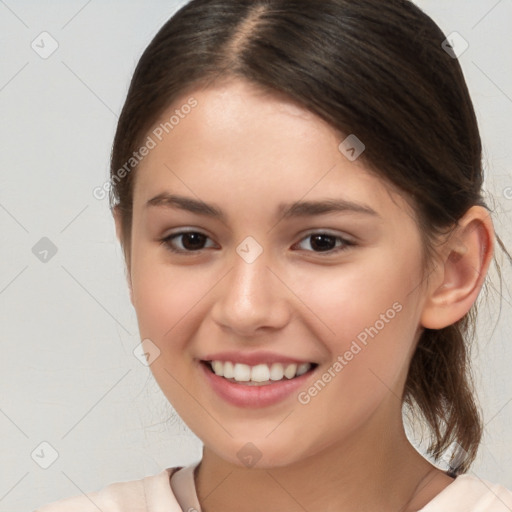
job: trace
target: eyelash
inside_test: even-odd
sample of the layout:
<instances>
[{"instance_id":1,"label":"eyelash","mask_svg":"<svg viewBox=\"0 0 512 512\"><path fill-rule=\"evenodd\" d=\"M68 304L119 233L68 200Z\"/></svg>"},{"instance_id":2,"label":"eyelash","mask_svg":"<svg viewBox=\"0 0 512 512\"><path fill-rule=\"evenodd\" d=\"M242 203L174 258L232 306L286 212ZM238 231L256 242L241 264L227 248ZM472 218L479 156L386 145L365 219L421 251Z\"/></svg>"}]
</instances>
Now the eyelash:
<instances>
[{"instance_id":1,"label":"eyelash","mask_svg":"<svg viewBox=\"0 0 512 512\"><path fill-rule=\"evenodd\" d=\"M340 253L347 250L352 247L358 245L353 242L346 239L338 235L334 235L326 232L319 231L317 232L312 232L301 239L301 242L316 235L320 235L333 238L342 242L342 246L328 251L305 251L310 252L323 256L328 256ZM201 235L208 238L207 235L197 231L180 231L182 232L175 233L158 240L160 244L165 246L166 249L173 253L182 254L196 254L200 253L205 249L200 249L195 251L176 249L170 244L172 240L186 235L195 234Z\"/></svg>"}]
</instances>

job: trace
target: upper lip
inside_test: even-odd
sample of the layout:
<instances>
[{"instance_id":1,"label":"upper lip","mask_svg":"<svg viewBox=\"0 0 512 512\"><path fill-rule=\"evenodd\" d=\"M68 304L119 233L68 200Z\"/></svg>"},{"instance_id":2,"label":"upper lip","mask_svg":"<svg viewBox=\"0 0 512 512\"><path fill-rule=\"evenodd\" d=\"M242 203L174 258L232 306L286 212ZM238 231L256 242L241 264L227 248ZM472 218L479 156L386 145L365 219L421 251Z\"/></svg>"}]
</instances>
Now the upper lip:
<instances>
[{"instance_id":1,"label":"upper lip","mask_svg":"<svg viewBox=\"0 0 512 512\"><path fill-rule=\"evenodd\" d=\"M259 352L221 352L213 354L209 354L199 359L205 361L219 361L237 363L253 366L260 364L270 364L274 363L291 364L298 364L310 363L317 364L310 360L303 360L271 352L261 351Z\"/></svg>"}]
</instances>

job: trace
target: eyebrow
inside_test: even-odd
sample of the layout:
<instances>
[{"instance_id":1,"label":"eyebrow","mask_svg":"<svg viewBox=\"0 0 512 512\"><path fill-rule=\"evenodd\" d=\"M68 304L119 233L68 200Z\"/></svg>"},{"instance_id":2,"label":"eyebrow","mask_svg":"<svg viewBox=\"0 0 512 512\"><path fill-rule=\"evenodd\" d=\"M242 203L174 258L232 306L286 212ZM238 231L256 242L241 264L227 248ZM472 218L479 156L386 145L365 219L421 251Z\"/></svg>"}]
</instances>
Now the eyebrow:
<instances>
[{"instance_id":1,"label":"eyebrow","mask_svg":"<svg viewBox=\"0 0 512 512\"><path fill-rule=\"evenodd\" d=\"M290 218L323 215L336 212L354 213L381 217L378 213L367 205L354 202L342 199L329 199L313 201L299 201L292 203L282 203L278 206L277 215L286 218ZM202 201L187 197L166 193L162 193L147 201L146 208L152 207L176 208L197 214L221 220L226 222L226 216L222 210L217 206L213 204L208 204Z\"/></svg>"}]
</instances>

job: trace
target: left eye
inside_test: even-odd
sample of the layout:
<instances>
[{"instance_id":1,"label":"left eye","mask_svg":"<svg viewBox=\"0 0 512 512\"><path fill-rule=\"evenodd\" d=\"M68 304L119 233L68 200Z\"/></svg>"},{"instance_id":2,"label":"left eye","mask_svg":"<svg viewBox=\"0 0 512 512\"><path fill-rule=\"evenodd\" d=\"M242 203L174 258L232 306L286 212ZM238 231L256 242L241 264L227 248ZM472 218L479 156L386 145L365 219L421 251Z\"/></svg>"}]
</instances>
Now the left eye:
<instances>
[{"instance_id":1,"label":"left eye","mask_svg":"<svg viewBox=\"0 0 512 512\"><path fill-rule=\"evenodd\" d=\"M197 252L203 250L205 242L210 238L199 232L180 232L168 236L160 240L160 243L166 246L166 248L172 252L179 253L186 253ZM355 244L340 236L320 232L310 234L301 240L298 246L310 240L310 245L313 249L313 252L327 253L331 254L339 252L347 249ZM174 240L182 238L181 248L176 248ZM338 240L342 243L337 244Z\"/></svg>"},{"instance_id":2,"label":"left eye","mask_svg":"<svg viewBox=\"0 0 512 512\"><path fill-rule=\"evenodd\" d=\"M347 240L343 237L326 233L311 233L300 242L309 241L310 246L319 250L312 252L317 252L333 254L347 249L351 246L355 245L354 243ZM337 245L336 243L338 240L342 242Z\"/></svg>"}]
</instances>

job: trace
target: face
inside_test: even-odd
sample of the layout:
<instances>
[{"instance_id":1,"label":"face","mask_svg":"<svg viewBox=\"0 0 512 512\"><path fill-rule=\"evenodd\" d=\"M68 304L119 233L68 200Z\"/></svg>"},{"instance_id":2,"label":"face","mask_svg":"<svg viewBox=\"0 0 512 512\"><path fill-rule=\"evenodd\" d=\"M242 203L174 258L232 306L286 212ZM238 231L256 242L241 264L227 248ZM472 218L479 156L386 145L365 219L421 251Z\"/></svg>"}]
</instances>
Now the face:
<instances>
[{"instance_id":1,"label":"face","mask_svg":"<svg viewBox=\"0 0 512 512\"><path fill-rule=\"evenodd\" d=\"M149 134L156 144L140 164L135 180L130 272L132 297L142 340L151 340L150 353L159 354L150 365L156 381L177 412L205 445L225 460L241 465L240 451L250 442L257 447L261 467L286 465L333 447L376 422L381 429L389 418L399 416L401 392L418 332L423 301L421 293L421 245L419 231L404 199L366 170L361 160L350 161L337 149L345 137L316 116L281 98L265 94L244 82L235 80L182 97L161 117L164 123L178 110L172 129L157 129ZM203 362L213 356L224 361L231 359L255 363L283 361L285 370L292 360L315 363L314 368L298 378L257 386L229 382L223 377L214 377ZM312 202L337 201L339 208L312 207ZM290 206L301 201L311 204L296 208L285 213ZM192 201L210 207L202 212ZM190 200L178 202L171 195Z\"/></svg>"}]
</instances>

